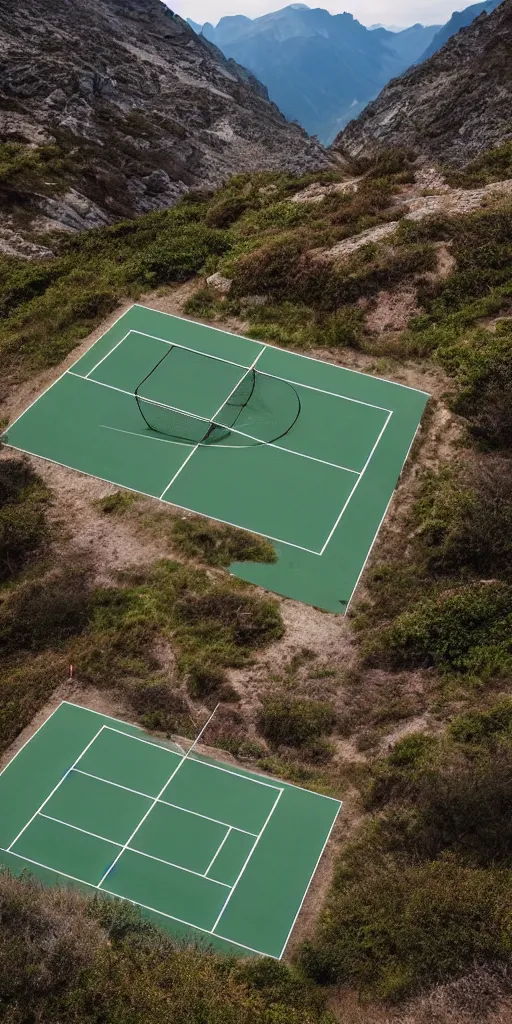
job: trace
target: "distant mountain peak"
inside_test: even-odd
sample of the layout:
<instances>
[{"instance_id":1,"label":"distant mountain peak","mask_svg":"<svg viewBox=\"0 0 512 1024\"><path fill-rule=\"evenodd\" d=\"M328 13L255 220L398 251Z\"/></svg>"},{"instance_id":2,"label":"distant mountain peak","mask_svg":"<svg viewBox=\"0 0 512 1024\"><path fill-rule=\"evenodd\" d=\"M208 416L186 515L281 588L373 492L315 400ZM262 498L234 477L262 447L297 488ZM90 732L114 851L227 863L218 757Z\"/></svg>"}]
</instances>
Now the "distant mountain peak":
<instances>
[{"instance_id":1,"label":"distant mountain peak","mask_svg":"<svg viewBox=\"0 0 512 1024\"><path fill-rule=\"evenodd\" d=\"M482 12L472 23L453 35L445 45L422 64L412 67L400 77L391 81L361 115L344 129L333 144L335 149L352 156L369 156L381 147L401 147L411 149L430 158L460 166L483 151L512 139L510 112L512 108L512 82L510 55L512 51L512 0L505 0L490 13Z\"/></svg>"}]
</instances>

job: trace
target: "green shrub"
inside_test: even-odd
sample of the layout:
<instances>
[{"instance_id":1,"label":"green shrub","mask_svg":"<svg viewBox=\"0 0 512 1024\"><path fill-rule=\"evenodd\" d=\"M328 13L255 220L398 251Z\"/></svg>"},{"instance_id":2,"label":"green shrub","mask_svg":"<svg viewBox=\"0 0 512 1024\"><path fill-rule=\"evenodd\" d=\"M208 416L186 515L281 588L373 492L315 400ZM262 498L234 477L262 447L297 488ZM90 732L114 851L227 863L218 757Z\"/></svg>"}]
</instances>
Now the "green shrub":
<instances>
[{"instance_id":1,"label":"green shrub","mask_svg":"<svg viewBox=\"0 0 512 1024\"><path fill-rule=\"evenodd\" d=\"M414 516L429 572L441 575L452 574L459 575L474 574L481 578L508 579L512 576L512 466L506 459L488 457L472 465L460 464L457 470L444 470L439 475L426 475L421 496L416 505Z\"/></svg>"},{"instance_id":2,"label":"green shrub","mask_svg":"<svg viewBox=\"0 0 512 1024\"><path fill-rule=\"evenodd\" d=\"M503 331L489 336L487 341L476 348L470 348L462 351L458 361L457 376L457 392L453 403L455 411L467 418L473 434L483 446L492 449L512 450L512 329L507 324ZM512 254L511 256L511 277L512 275Z\"/></svg>"},{"instance_id":3,"label":"green shrub","mask_svg":"<svg viewBox=\"0 0 512 1024\"><path fill-rule=\"evenodd\" d=\"M35 473L25 461L9 458L0 460L0 582L14 577L36 553L42 550L48 538L45 510L48 494Z\"/></svg>"},{"instance_id":4,"label":"green shrub","mask_svg":"<svg viewBox=\"0 0 512 1024\"><path fill-rule=\"evenodd\" d=\"M107 495L103 498L99 499L94 502L95 507L102 513L106 515L121 515L137 500L137 496L128 492L122 491L116 491L115 493Z\"/></svg>"},{"instance_id":5,"label":"green shrub","mask_svg":"<svg viewBox=\"0 0 512 1024\"><path fill-rule=\"evenodd\" d=\"M186 315L193 316L197 316L206 319L214 319L219 311L219 295L211 289L207 287L201 287L196 290L184 304L183 310Z\"/></svg>"},{"instance_id":6,"label":"green shrub","mask_svg":"<svg viewBox=\"0 0 512 1024\"><path fill-rule=\"evenodd\" d=\"M201 561L214 566L228 566L234 562L257 562L272 563L276 561L276 554L271 544L263 538L232 527L205 519L195 518L179 519L174 522L172 536L173 544L177 551L188 557L200 559Z\"/></svg>"},{"instance_id":7,"label":"green shrub","mask_svg":"<svg viewBox=\"0 0 512 1024\"><path fill-rule=\"evenodd\" d=\"M78 566L55 570L39 579L27 581L9 593L0 606L0 649L7 653L27 650L40 651L53 646L58 647L67 639L84 631L92 614L92 599L87 571Z\"/></svg>"},{"instance_id":8,"label":"green shrub","mask_svg":"<svg viewBox=\"0 0 512 1024\"><path fill-rule=\"evenodd\" d=\"M128 692L130 702L142 725L148 729L159 730L169 733L187 733L191 728L191 721L187 703L183 696L167 682L156 680L137 683Z\"/></svg>"},{"instance_id":9,"label":"green shrub","mask_svg":"<svg viewBox=\"0 0 512 1024\"><path fill-rule=\"evenodd\" d=\"M468 586L459 593L420 603L414 610L400 615L391 626L383 628L366 646L367 657L372 660L377 656L395 668L408 668L434 666L441 669L465 673L470 672L490 675L510 669L512 665L512 587L498 584L479 585Z\"/></svg>"},{"instance_id":10,"label":"green shrub","mask_svg":"<svg viewBox=\"0 0 512 1024\"><path fill-rule=\"evenodd\" d=\"M335 1024L320 993L288 966L263 959L253 962L178 941L143 918L138 910L124 902L58 888L45 888L32 878L15 879L5 871L0 874L0 901L3 925L0 936L0 1013L11 1024L33 1021L57 1021L61 1024L103 1024L160 1024L164 1021L178 1021L182 1024Z\"/></svg>"},{"instance_id":11,"label":"green shrub","mask_svg":"<svg viewBox=\"0 0 512 1024\"><path fill-rule=\"evenodd\" d=\"M444 173L447 180L452 187L461 188L473 188L493 182L512 178L512 143L510 141L491 149L472 160L461 170L450 167L444 168Z\"/></svg>"},{"instance_id":12,"label":"green shrub","mask_svg":"<svg viewBox=\"0 0 512 1024\"><path fill-rule=\"evenodd\" d=\"M200 271L208 256L213 254L221 255L228 250L228 238L222 231L199 224L184 225L179 232L163 235L147 248L141 262L141 271L146 281L153 286L166 283L184 281Z\"/></svg>"},{"instance_id":13,"label":"green shrub","mask_svg":"<svg viewBox=\"0 0 512 1024\"><path fill-rule=\"evenodd\" d=\"M10 665L4 661L0 675L0 750L5 749L34 718L37 713L47 702L56 688L67 678L70 659L65 653L50 651L39 655L29 654L25 659L19 659L17 664Z\"/></svg>"},{"instance_id":14,"label":"green shrub","mask_svg":"<svg viewBox=\"0 0 512 1024\"><path fill-rule=\"evenodd\" d=\"M334 710L330 704L320 701L282 696L278 697L268 697L264 702L258 723L262 735L275 745L301 746L332 732L336 718Z\"/></svg>"},{"instance_id":15,"label":"green shrub","mask_svg":"<svg viewBox=\"0 0 512 1024\"><path fill-rule=\"evenodd\" d=\"M512 698L506 697L488 711L478 712L468 712L455 718L449 727L450 734L456 741L466 744L479 744L493 740L499 740L503 738L512 739Z\"/></svg>"},{"instance_id":16,"label":"green shrub","mask_svg":"<svg viewBox=\"0 0 512 1024\"><path fill-rule=\"evenodd\" d=\"M248 661L254 649L265 646L281 637L284 631L278 603L274 600L262 598L246 589L233 584L215 583L206 591L195 592L191 589L177 598L173 612L176 624L175 636L182 648L185 665L191 656L195 661L198 652L208 650L211 658L219 664L230 665L242 665Z\"/></svg>"},{"instance_id":17,"label":"green shrub","mask_svg":"<svg viewBox=\"0 0 512 1024\"><path fill-rule=\"evenodd\" d=\"M431 864L406 865L386 859L370 861L364 849L358 847L347 853L338 867L316 938L302 949L301 962L308 975L320 983L350 985L362 992L386 999L397 999L427 985L436 984L461 975L476 964L493 964L510 956L512 937L510 922L510 871L470 869L449 856Z\"/></svg>"},{"instance_id":18,"label":"green shrub","mask_svg":"<svg viewBox=\"0 0 512 1024\"><path fill-rule=\"evenodd\" d=\"M367 800L368 809L381 809L378 830L379 846L383 853L414 863L433 860L450 850L470 866L512 868L512 827L508 810L512 793L512 745L510 736L481 743L478 751L473 747L464 749L454 742L432 744L419 765L412 769L394 767L389 759L378 766Z\"/></svg>"},{"instance_id":19,"label":"green shrub","mask_svg":"<svg viewBox=\"0 0 512 1024\"><path fill-rule=\"evenodd\" d=\"M205 221L208 227L221 229L228 228L240 218L247 207L247 203L243 198L234 196L228 196L210 204L206 214Z\"/></svg>"},{"instance_id":20,"label":"green shrub","mask_svg":"<svg viewBox=\"0 0 512 1024\"><path fill-rule=\"evenodd\" d=\"M198 659L191 662L189 666L187 680L187 687L191 696L197 699L205 698L215 693L218 694L222 687L224 687L227 678L225 670L217 665L204 661Z\"/></svg>"},{"instance_id":21,"label":"green shrub","mask_svg":"<svg viewBox=\"0 0 512 1024\"><path fill-rule=\"evenodd\" d=\"M352 307L345 307L338 310L326 319L318 328L318 343L323 346L330 347L348 347L360 350L364 332L365 314L363 309Z\"/></svg>"}]
</instances>

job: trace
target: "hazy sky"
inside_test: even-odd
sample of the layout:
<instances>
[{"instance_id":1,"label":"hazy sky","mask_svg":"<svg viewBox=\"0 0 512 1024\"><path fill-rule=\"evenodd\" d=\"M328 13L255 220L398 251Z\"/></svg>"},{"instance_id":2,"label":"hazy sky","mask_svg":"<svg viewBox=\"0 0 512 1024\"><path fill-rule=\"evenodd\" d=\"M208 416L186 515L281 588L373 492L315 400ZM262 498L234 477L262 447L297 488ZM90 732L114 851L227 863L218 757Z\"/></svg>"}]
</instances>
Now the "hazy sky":
<instances>
[{"instance_id":1,"label":"hazy sky","mask_svg":"<svg viewBox=\"0 0 512 1024\"><path fill-rule=\"evenodd\" d=\"M360 21L367 26L376 23L405 27L418 22L425 24L440 24L446 22L453 11L464 9L473 0L463 0L459 3L455 0L389 0L385 3L381 0L330 0L324 3L310 0L309 7L322 7L335 14L348 10ZM166 0L171 9L185 18L189 17L202 24L206 21L216 24L223 15L243 14L252 18L287 6L287 0Z\"/></svg>"}]
</instances>

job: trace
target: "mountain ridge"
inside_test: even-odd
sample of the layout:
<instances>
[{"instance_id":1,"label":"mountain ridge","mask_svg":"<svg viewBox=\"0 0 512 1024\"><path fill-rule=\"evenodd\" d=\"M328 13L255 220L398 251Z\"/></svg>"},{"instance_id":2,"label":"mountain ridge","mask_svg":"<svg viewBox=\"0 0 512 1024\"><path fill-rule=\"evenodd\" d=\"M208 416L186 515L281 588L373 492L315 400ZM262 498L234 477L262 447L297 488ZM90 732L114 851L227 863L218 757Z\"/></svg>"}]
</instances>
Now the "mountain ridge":
<instances>
[{"instance_id":1,"label":"mountain ridge","mask_svg":"<svg viewBox=\"0 0 512 1024\"><path fill-rule=\"evenodd\" d=\"M467 27L463 28L436 53L421 65L413 67L389 83L363 113L343 130L332 145L334 150L353 157L374 153L381 147L407 147L424 156L460 167L483 151L512 139L512 124L510 113L512 106L512 0L505 0L490 14L483 13Z\"/></svg>"},{"instance_id":2,"label":"mountain ridge","mask_svg":"<svg viewBox=\"0 0 512 1024\"><path fill-rule=\"evenodd\" d=\"M271 97L287 117L301 123L310 134L317 134L325 144L331 141L346 121L365 106L390 78L401 72L418 58L433 37L439 26L424 27L418 24L396 34L381 28L370 30L348 13L333 15L321 8L311 9L300 4L289 6L254 19L239 15L221 18L215 28L210 22L202 26L202 35L221 49L223 53L249 69L267 86Z\"/></svg>"},{"instance_id":3,"label":"mountain ridge","mask_svg":"<svg viewBox=\"0 0 512 1024\"><path fill-rule=\"evenodd\" d=\"M55 148L67 169L61 173L66 191L57 193L41 174L36 187L29 184L7 199L1 229L12 230L14 211L21 207L38 219L42 228L62 227L68 230L98 226L122 217L170 206L191 188L216 187L233 174L255 168L303 171L328 165L328 155L297 125L290 125L269 98L266 89L250 73L225 56L158 0L90 0L85 6L77 0L49 0L44 9L34 0L14 8L8 0L0 0L0 143L21 147Z\"/></svg>"}]
</instances>

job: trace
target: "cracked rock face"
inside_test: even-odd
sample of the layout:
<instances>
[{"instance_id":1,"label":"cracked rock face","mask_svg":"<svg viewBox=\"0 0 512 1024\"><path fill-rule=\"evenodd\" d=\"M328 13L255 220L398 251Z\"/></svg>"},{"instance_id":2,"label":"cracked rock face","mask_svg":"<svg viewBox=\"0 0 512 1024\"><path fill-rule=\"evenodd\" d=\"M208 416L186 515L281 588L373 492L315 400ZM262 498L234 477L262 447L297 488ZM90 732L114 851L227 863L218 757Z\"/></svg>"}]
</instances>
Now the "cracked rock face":
<instances>
[{"instance_id":1,"label":"cracked rock face","mask_svg":"<svg viewBox=\"0 0 512 1024\"><path fill-rule=\"evenodd\" d=\"M419 153L459 167L485 150L512 138L512 0L505 1L489 15L482 14L472 24L455 35L430 59L390 82L380 94L357 119L351 122L332 144L334 149L355 156L371 153L381 146L410 147Z\"/></svg>"},{"instance_id":2,"label":"cracked rock face","mask_svg":"<svg viewBox=\"0 0 512 1024\"><path fill-rule=\"evenodd\" d=\"M75 168L66 195L29 197L28 205L36 215L67 231L97 226L123 217L171 206L190 188L216 187L234 173L278 168L300 173L330 164L325 150L297 125L290 124L269 100L265 89L254 77L197 35L159 0L24 0L21 4L0 0L0 141L38 145L55 142L71 155Z\"/></svg>"}]
</instances>

